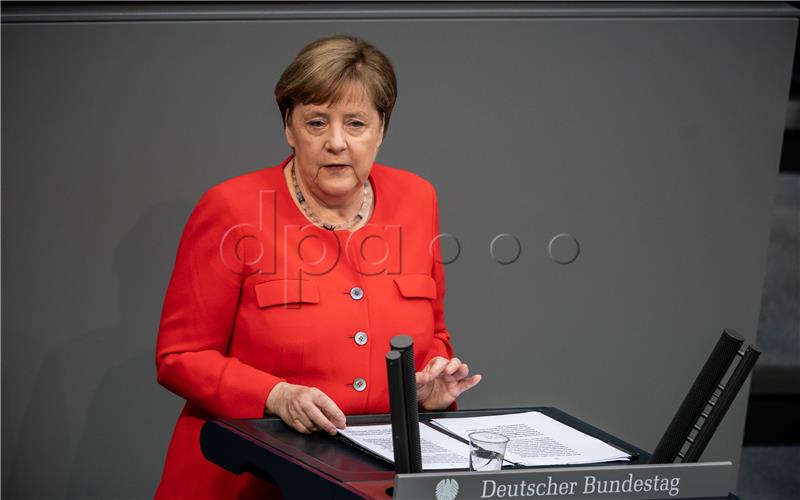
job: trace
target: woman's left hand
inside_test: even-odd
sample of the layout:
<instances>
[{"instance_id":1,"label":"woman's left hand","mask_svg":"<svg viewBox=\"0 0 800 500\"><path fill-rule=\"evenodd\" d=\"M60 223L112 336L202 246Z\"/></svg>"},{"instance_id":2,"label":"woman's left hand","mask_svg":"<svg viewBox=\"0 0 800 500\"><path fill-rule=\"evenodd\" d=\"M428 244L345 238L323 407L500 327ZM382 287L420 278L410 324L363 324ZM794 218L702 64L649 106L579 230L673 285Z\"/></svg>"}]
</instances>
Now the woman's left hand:
<instances>
[{"instance_id":1,"label":"woman's left hand","mask_svg":"<svg viewBox=\"0 0 800 500\"><path fill-rule=\"evenodd\" d=\"M449 407L460 394L476 385L481 379L481 375L468 376L469 372L468 366L457 358L448 359L437 356L430 360L423 370L416 373L417 398L419 406L424 410L430 411L443 410Z\"/></svg>"}]
</instances>

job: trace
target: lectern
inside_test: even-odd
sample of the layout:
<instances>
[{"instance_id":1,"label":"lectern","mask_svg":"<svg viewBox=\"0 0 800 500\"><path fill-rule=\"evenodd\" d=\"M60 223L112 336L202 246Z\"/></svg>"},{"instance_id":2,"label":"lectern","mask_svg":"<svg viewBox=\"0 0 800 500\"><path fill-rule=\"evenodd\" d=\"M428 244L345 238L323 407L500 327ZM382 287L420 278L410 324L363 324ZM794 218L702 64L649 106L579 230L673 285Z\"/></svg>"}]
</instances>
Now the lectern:
<instances>
[{"instance_id":1,"label":"lectern","mask_svg":"<svg viewBox=\"0 0 800 500\"><path fill-rule=\"evenodd\" d=\"M735 474L729 461L719 463L660 465L649 464L650 454L555 408L534 407L506 409L424 413L425 417L438 418L456 415L475 416L536 410L584 432L635 454L631 461L568 468L556 467L514 468L492 473L478 473L466 471L440 471L417 474L395 474L392 466L332 437L320 434L310 435L299 434L275 418L247 420L219 420L206 423L201 433L201 448L208 459L234 473L249 472L278 484L286 498L396 498L400 499L437 498L436 491L460 491L454 499L477 498L502 498L512 491L532 492L534 496L554 498L728 498L726 488ZM364 415L348 417L348 424L389 423L390 415ZM641 491L649 483L651 492L622 492L628 485L632 491L637 483ZM572 496L559 496L562 490L568 491L572 487ZM620 493L600 493L616 487ZM655 479L659 491L652 491Z\"/></svg>"}]
</instances>

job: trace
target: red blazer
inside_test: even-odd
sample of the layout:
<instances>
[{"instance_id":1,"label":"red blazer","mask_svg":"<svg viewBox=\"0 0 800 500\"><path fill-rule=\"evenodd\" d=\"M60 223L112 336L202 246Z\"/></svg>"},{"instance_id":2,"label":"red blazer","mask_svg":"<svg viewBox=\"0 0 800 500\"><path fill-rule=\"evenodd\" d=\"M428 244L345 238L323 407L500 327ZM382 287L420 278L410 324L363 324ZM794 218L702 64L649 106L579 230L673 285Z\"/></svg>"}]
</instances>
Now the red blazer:
<instances>
[{"instance_id":1,"label":"red blazer","mask_svg":"<svg viewBox=\"0 0 800 500\"><path fill-rule=\"evenodd\" d=\"M369 225L356 231L329 231L310 225L293 201L282 172L289 158L280 165L233 178L205 192L189 219L183 233L163 308L156 353L158 383L187 400L170 443L156 498L261 498L276 493L272 485L249 474L237 476L205 460L199 447L199 432L204 421L214 418L262 418L267 396L278 381L317 387L331 397L345 414L382 413L389 412L385 360L390 337L401 334L413 335L418 370L434 356L453 357L443 312L445 284L438 243L439 228L436 195L431 184L412 173L374 164L370 177L376 201Z\"/></svg>"}]
</instances>

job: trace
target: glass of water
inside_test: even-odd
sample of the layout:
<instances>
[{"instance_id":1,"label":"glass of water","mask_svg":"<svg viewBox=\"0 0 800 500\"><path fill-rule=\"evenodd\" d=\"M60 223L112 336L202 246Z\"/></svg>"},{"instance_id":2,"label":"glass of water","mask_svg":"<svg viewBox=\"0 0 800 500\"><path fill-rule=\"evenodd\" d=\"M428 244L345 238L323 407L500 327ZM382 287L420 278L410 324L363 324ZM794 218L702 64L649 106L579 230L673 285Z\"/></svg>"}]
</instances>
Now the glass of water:
<instances>
[{"instance_id":1,"label":"glass of water","mask_svg":"<svg viewBox=\"0 0 800 500\"><path fill-rule=\"evenodd\" d=\"M470 470L475 471L497 471L501 470L504 456L509 439L508 437L502 434L486 431L469 433L470 455Z\"/></svg>"}]
</instances>

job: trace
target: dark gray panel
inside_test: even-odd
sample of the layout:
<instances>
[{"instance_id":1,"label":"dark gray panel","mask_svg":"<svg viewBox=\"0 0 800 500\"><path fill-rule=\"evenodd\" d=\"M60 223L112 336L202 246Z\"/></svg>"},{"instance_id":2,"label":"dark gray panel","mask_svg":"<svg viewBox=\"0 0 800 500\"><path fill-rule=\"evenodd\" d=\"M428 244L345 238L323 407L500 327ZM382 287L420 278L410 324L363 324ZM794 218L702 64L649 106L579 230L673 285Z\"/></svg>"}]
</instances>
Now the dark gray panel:
<instances>
[{"instance_id":1,"label":"dark gray panel","mask_svg":"<svg viewBox=\"0 0 800 500\"><path fill-rule=\"evenodd\" d=\"M23 2L5 2L3 8L3 22L13 23L46 22L190 21L239 20L380 19L466 19L521 18L585 18L618 17L637 18L670 17L779 17L796 16L796 10L783 2L564 2L496 1L489 2L452 0L433 2L395 1L391 2L357 1L344 2L332 1L302 2L298 1L234 2L215 3L195 2L167 3L128 3L98 2L79 4L45 4L39 5Z\"/></svg>"},{"instance_id":2,"label":"dark gray panel","mask_svg":"<svg viewBox=\"0 0 800 500\"><path fill-rule=\"evenodd\" d=\"M486 377L462 402L465 407L552 404L646 449L655 444L722 328L732 327L754 341L768 232L769 208L778 159L795 35L794 19L526 19L522 20L218 22L4 25L2 31L3 375L3 497L148 497L155 486L179 402L155 384L153 350L160 307L181 227L201 191L223 179L280 161L288 153L270 92L280 72L303 43L328 33L347 32L367 37L391 56L400 77L400 100L379 160L426 175L439 189L442 229L458 238L463 252L448 272L448 320L459 355ZM705 456L738 462L744 399L738 399ZM580 243L580 256L568 266L550 260L547 243L558 233L571 233ZM514 264L500 265L489 254L489 243L499 233L513 233L523 249ZM501 259L513 253L508 237L497 242Z\"/></svg>"}]
</instances>

